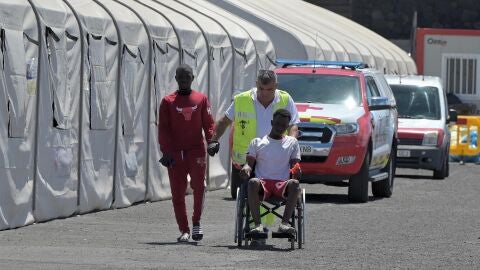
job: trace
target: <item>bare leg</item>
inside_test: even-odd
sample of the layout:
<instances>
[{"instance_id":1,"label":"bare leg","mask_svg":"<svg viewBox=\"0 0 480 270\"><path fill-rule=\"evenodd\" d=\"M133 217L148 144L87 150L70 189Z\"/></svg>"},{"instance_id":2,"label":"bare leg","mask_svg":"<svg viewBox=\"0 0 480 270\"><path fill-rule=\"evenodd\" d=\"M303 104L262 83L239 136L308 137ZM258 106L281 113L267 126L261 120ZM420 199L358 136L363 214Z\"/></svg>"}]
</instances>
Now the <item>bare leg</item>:
<instances>
[{"instance_id":1,"label":"bare leg","mask_svg":"<svg viewBox=\"0 0 480 270\"><path fill-rule=\"evenodd\" d=\"M260 217L260 203L259 192L261 187L261 183L259 179L257 178L253 178L249 180L248 185L248 201L253 220L256 226L260 225L261 224Z\"/></svg>"},{"instance_id":2,"label":"bare leg","mask_svg":"<svg viewBox=\"0 0 480 270\"><path fill-rule=\"evenodd\" d=\"M287 189L288 195L282 220L283 223L288 223L292 215L296 205L298 199L299 191L300 193L299 181L295 179L290 179L289 181L288 179Z\"/></svg>"}]
</instances>

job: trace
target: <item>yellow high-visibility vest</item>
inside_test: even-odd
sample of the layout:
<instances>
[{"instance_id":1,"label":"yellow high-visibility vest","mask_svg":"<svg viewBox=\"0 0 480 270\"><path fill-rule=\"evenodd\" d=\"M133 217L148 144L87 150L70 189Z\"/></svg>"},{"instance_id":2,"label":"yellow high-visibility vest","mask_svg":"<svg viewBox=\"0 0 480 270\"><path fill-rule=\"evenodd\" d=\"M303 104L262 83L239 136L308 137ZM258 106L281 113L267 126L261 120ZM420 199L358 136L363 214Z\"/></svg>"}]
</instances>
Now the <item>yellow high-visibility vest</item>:
<instances>
[{"instance_id":1,"label":"yellow high-visibility vest","mask_svg":"<svg viewBox=\"0 0 480 270\"><path fill-rule=\"evenodd\" d=\"M252 96L253 92L257 89L251 89L253 90L246 91L239 94L234 97L234 106L235 110L232 155L233 162L240 164L245 164L246 160L246 155L250 141L256 137L256 125L257 125L255 108ZM287 107L289 100L289 93L279 89L280 99L274 106L273 112L281 108Z\"/></svg>"}]
</instances>

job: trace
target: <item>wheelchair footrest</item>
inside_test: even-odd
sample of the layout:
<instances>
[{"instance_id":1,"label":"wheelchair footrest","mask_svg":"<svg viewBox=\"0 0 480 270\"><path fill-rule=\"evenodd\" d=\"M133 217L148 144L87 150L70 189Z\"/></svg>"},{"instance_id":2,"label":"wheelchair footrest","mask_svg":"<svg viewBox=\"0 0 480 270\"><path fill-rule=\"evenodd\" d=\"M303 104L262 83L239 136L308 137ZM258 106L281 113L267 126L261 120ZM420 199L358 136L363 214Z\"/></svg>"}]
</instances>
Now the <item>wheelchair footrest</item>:
<instances>
[{"instance_id":1,"label":"wheelchair footrest","mask_svg":"<svg viewBox=\"0 0 480 270\"><path fill-rule=\"evenodd\" d=\"M290 233L274 232L272 232L272 238L295 238L295 235Z\"/></svg>"},{"instance_id":2,"label":"wheelchair footrest","mask_svg":"<svg viewBox=\"0 0 480 270\"><path fill-rule=\"evenodd\" d=\"M258 233L248 232L250 233L246 233L245 236L246 239L267 239L268 237L268 233L264 232L262 233Z\"/></svg>"}]
</instances>

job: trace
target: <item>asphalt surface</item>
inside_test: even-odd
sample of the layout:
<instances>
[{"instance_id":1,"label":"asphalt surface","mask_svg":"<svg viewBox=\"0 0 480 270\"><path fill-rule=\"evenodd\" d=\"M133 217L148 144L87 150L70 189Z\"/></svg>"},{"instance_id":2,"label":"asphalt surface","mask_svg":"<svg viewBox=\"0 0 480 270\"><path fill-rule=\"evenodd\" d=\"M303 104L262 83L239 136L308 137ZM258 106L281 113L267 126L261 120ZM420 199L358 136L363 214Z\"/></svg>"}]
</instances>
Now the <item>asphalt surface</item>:
<instances>
[{"instance_id":1,"label":"asphalt surface","mask_svg":"<svg viewBox=\"0 0 480 270\"><path fill-rule=\"evenodd\" d=\"M307 239L304 249L291 251L289 242L284 239L268 239L266 246L255 248L238 248L233 240L234 214L234 201L229 199L229 190L212 191L207 194L203 222L205 239L198 243L176 244L178 234L170 200L132 206L128 208L104 211L31 225L19 229L0 231L0 269L480 269L480 166L472 164L463 165L451 164L450 177L444 180L433 180L430 171L398 169L393 197L386 199L371 198L366 204L352 204L347 201L347 187L316 185L302 185L307 191ZM187 196L187 201L190 206L193 197Z\"/></svg>"}]
</instances>

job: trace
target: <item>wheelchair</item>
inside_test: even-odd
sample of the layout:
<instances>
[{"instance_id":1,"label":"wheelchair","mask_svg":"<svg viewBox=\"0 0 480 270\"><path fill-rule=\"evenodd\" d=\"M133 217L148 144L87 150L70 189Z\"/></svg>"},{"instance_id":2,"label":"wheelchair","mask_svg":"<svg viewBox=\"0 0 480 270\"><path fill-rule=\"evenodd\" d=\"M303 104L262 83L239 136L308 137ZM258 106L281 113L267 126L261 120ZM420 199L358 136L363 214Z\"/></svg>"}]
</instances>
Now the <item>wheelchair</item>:
<instances>
[{"instance_id":1,"label":"wheelchair","mask_svg":"<svg viewBox=\"0 0 480 270\"><path fill-rule=\"evenodd\" d=\"M263 235L262 233L251 233L250 231L254 225L253 220L251 216L247 198L247 191L248 181L244 181L237 190L236 204L235 223L235 235L234 239L239 248L243 245L247 246L253 241L260 239L264 239L268 238L268 232L265 228ZM272 238L287 238L291 245L291 250L295 249L295 243L299 244L297 249L301 249L305 243L305 189L301 189L297 204L289 221L290 225L296 229L296 233L292 234L277 232L272 231ZM271 197L266 201L262 201L260 207L266 211L261 211L260 218L264 217L271 213L282 220L283 214L276 212L286 204L286 200L281 198Z\"/></svg>"}]
</instances>

